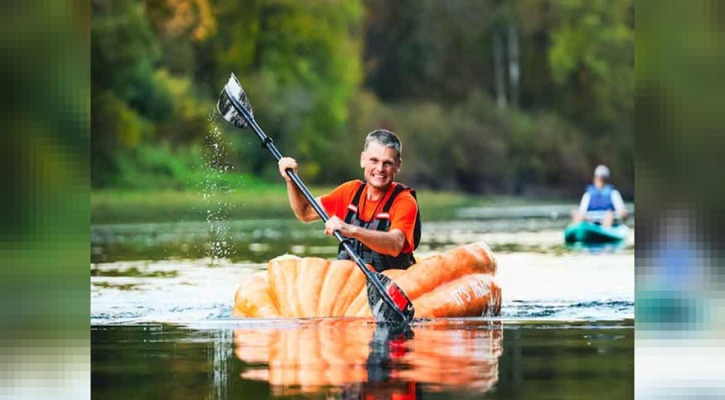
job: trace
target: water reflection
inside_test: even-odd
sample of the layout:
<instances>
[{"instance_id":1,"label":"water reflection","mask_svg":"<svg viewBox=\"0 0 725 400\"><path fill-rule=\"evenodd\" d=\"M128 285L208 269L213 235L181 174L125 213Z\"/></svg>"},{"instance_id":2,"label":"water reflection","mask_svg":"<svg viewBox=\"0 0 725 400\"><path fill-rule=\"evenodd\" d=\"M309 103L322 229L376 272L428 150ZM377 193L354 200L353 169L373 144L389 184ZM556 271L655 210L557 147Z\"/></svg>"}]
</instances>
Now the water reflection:
<instances>
[{"instance_id":1,"label":"water reflection","mask_svg":"<svg viewBox=\"0 0 725 400\"><path fill-rule=\"evenodd\" d=\"M459 323L454 320L444 320L418 323L409 328L374 323L357 319L330 319L304 323L296 327L262 329L256 328L234 330L234 353L246 366L241 374L241 378L269 382L273 396L282 396L324 393L345 399L364 398L371 395L375 398L416 398L424 385L426 392L449 390L472 391L481 394L491 389L498 382L498 361L503 352L503 331L500 323L487 321Z\"/></svg>"},{"instance_id":2,"label":"water reflection","mask_svg":"<svg viewBox=\"0 0 725 400\"><path fill-rule=\"evenodd\" d=\"M210 399L319 398L375 399L408 398L571 399L625 399L633 397L634 347L634 320L618 322L507 322L503 325L478 319L462 319L437 321L416 321L409 332L390 330L362 320L300 320L290 319L201 321L182 326L161 324L91 326L91 393L94 399Z\"/></svg>"},{"instance_id":3,"label":"water reflection","mask_svg":"<svg viewBox=\"0 0 725 400\"><path fill-rule=\"evenodd\" d=\"M585 243L577 242L564 244L566 249L587 252L593 254L609 254L616 253L629 248L633 248L633 245L624 240L606 243Z\"/></svg>"},{"instance_id":4,"label":"water reflection","mask_svg":"<svg viewBox=\"0 0 725 400\"><path fill-rule=\"evenodd\" d=\"M229 381L231 373L230 361L232 356L232 332L228 330L219 330L214 332L213 336L212 343L208 350L208 356L211 362L212 366L209 373L212 384L212 390L209 399L225 399L229 398Z\"/></svg>"}]
</instances>

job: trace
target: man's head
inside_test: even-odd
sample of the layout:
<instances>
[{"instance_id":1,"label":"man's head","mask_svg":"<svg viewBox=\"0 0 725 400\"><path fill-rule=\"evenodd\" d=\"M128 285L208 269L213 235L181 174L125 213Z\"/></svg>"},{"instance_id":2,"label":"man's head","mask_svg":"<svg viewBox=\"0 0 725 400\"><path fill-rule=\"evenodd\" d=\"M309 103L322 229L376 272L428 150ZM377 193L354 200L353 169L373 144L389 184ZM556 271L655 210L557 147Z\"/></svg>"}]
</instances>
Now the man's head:
<instances>
[{"instance_id":1,"label":"man's head","mask_svg":"<svg viewBox=\"0 0 725 400\"><path fill-rule=\"evenodd\" d=\"M386 190L393 181L395 177L400 170L402 162L401 154L402 152L402 145L398 137L393 132L382 129L372 131L368 134L365 140L364 148L361 154L360 164L364 171L364 178L373 188Z\"/></svg>"},{"instance_id":2,"label":"man's head","mask_svg":"<svg viewBox=\"0 0 725 400\"><path fill-rule=\"evenodd\" d=\"M594 184L598 187L602 187L609 181L610 173L609 168L604 165L598 165L594 171Z\"/></svg>"}]
</instances>

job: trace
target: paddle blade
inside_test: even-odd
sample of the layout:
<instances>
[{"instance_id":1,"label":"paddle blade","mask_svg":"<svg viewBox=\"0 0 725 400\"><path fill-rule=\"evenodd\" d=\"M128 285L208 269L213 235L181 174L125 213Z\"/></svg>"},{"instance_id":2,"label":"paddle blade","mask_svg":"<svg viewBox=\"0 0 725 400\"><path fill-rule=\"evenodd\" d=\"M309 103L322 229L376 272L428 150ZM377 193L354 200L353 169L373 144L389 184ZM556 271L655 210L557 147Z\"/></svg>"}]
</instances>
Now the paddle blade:
<instances>
[{"instance_id":1,"label":"paddle blade","mask_svg":"<svg viewBox=\"0 0 725 400\"><path fill-rule=\"evenodd\" d=\"M390 362L399 360L402 355L395 353L391 354L391 349L399 348L405 342L411 340L415 335L408 324L388 323L377 323L370 345L370 351L366 362L367 378L369 383L377 383L388 382L390 379Z\"/></svg>"},{"instance_id":2,"label":"paddle blade","mask_svg":"<svg viewBox=\"0 0 725 400\"><path fill-rule=\"evenodd\" d=\"M407 323L413 319L414 313L414 309L413 304L407 296L398 285L393 282L390 278L382 274L374 272L373 274L379 279L385 290L385 292L392 301L392 306L383 298L384 294L380 293L374 284L369 279L367 282L368 301L373 315L377 322Z\"/></svg>"},{"instance_id":3,"label":"paddle blade","mask_svg":"<svg viewBox=\"0 0 725 400\"><path fill-rule=\"evenodd\" d=\"M229 123L239 128L243 129L249 126L249 125L242 114L241 111L237 110L234 104L230 98L230 94L239 101L246 111L253 117L253 111L246 94L241 85L234 74L232 73L227 83L221 93L217 103L217 108L221 116Z\"/></svg>"}]
</instances>

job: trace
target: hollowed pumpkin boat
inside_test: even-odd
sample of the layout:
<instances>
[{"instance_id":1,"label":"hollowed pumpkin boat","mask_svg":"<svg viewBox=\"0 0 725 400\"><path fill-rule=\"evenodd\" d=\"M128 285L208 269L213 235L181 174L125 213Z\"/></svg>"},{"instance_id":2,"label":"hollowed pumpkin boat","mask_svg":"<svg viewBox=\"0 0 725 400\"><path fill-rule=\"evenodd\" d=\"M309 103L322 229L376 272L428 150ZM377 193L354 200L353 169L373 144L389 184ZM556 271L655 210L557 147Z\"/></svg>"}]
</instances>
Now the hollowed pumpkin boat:
<instances>
[{"instance_id":1,"label":"hollowed pumpkin boat","mask_svg":"<svg viewBox=\"0 0 725 400\"><path fill-rule=\"evenodd\" d=\"M313 257L300 258L296 256L284 255L269 261L267 269L253 274L242 283L236 293L232 316L265 318L288 317L298 318L313 317L372 317L367 300L364 275L351 260L330 260ZM501 289L494 280L497 264L489 247L484 242L476 242L425 258L405 270L390 270L383 273L394 280L413 302L416 318L499 316L501 307Z\"/></svg>"}]
</instances>

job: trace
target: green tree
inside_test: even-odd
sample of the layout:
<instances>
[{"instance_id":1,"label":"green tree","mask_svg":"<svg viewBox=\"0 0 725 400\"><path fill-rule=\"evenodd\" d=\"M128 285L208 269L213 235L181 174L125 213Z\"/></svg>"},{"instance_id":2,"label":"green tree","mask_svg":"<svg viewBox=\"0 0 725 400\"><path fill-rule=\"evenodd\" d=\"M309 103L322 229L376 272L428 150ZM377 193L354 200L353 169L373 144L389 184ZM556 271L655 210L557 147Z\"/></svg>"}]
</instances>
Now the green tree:
<instances>
[{"instance_id":1,"label":"green tree","mask_svg":"<svg viewBox=\"0 0 725 400\"><path fill-rule=\"evenodd\" d=\"M407 99L446 101L462 101L474 88L490 87L492 70L489 53L490 46L487 41L487 30L492 14L492 1L466 2L462 1L446 2L430 0L417 1L409 0L390 2L379 0L367 0L366 4L369 12L365 49L366 83L385 101L401 101Z\"/></svg>"},{"instance_id":2,"label":"green tree","mask_svg":"<svg viewBox=\"0 0 725 400\"><path fill-rule=\"evenodd\" d=\"M345 140L349 101L356 92L362 77L360 59L363 9L358 2L337 0L323 1L303 1L280 0L270 2L248 1L221 1L216 9L219 26L231 26L229 30L221 30L210 45L216 57L213 61L217 74L216 91L225 82L231 72L235 72L248 93L254 108L262 110L256 117L265 130L281 144L281 148L304 161L306 176L313 179L330 179L329 174L322 173L323 168L338 168L341 161L333 157L325 160L334 150L336 141ZM245 145L242 155L250 162L253 173L274 175L273 166L257 146L250 148Z\"/></svg>"},{"instance_id":3,"label":"green tree","mask_svg":"<svg viewBox=\"0 0 725 400\"><path fill-rule=\"evenodd\" d=\"M129 0L121 0L113 2L93 1L91 5L92 14L91 31L91 94L93 99L91 107L92 115L92 182L97 185L107 183L115 172L115 154L121 148L133 146L139 142L144 134L148 134L150 127L129 104L133 104L152 113L164 111L157 109L165 105L149 98L148 84L160 51L154 35L145 17L145 10L140 2Z\"/></svg>"},{"instance_id":4,"label":"green tree","mask_svg":"<svg viewBox=\"0 0 725 400\"><path fill-rule=\"evenodd\" d=\"M582 127L586 136L592 163L606 162L614 165L619 176L633 176L634 152L633 118L634 114L634 75L633 4L631 0L565 0L551 3L554 25L550 31L551 45L549 51L549 64L556 90L559 94L557 109L570 120ZM629 185L628 191L634 188Z\"/></svg>"}]
</instances>

